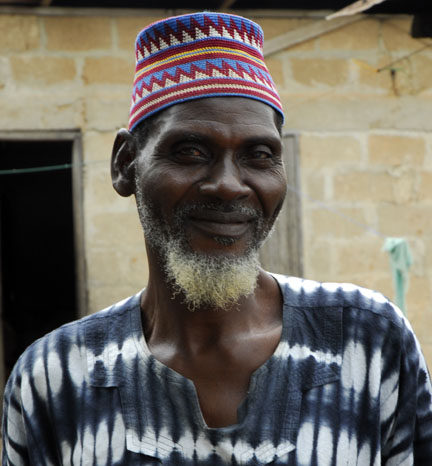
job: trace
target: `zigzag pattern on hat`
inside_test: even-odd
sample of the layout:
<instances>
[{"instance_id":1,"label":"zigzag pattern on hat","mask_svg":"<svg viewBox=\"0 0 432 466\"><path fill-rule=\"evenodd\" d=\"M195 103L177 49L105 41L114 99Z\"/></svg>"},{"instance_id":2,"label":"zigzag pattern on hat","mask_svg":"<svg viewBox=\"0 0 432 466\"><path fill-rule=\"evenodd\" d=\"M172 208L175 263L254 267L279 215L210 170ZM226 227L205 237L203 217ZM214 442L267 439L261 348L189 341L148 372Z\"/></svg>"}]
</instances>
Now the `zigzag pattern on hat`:
<instances>
[{"instance_id":1,"label":"zigzag pattern on hat","mask_svg":"<svg viewBox=\"0 0 432 466\"><path fill-rule=\"evenodd\" d=\"M263 34L259 26L250 21L238 16L212 13L207 14L185 15L172 18L154 23L142 32L138 37L136 43L136 58L137 62L166 49L205 39L209 37L219 37L237 42L241 42L262 52L263 42Z\"/></svg>"},{"instance_id":2,"label":"zigzag pattern on hat","mask_svg":"<svg viewBox=\"0 0 432 466\"><path fill-rule=\"evenodd\" d=\"M132 99L129 126L131 130L141 121L156 112L170 105L192 99L217 96L238 96L256 99L268 104L283 115L279 96L264 61L262 53L263 35L261 28L250 20L237 16L218 13L197 13L167 19L151 24L139 34L136 41L136 69Z\"/></svg>"},{"instance_id":3,"label":"zigzag pattern on hat","mask_svg":"<svg viewBox=\"0 0 432 466\"><path fill-rule=\"evenodd\" d=\"M250 81L271 88L275 93L277 92L269 74L265 69L253 66L247 63L241 63L228 59L214 59L195 61L164 69L158 73L153 73L142 76L138 79L133 93L132 100L133 104L140 99L150 94L175 85L203 79L214 78L227 78L245 80Z\"/></svg>"}]
</instances>

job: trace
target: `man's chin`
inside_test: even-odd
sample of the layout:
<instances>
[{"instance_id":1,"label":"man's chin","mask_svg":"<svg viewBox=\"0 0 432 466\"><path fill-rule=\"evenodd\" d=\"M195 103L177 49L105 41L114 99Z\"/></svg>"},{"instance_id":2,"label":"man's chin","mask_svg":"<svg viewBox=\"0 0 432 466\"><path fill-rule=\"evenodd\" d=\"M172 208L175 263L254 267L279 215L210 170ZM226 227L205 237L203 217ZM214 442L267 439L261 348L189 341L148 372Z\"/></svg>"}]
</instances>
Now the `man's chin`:
<instances>
[{"instance_id":1,"label":"man's chin","mask_svg":"<svg viewBox=\"0 0 432 466\"><path fill-rule=\"evenodd\" d=\"M242 298L254 292L259 271L258 253L254 251L238 256L232 254L214 254L194 252L187 252L178 247L171 247L167 250L165 266L167 277L173 285L175 294L181 293L190 310L194 310L203 307L208 307L226 309L233 306Z\"/></svg>"}]
</instances>

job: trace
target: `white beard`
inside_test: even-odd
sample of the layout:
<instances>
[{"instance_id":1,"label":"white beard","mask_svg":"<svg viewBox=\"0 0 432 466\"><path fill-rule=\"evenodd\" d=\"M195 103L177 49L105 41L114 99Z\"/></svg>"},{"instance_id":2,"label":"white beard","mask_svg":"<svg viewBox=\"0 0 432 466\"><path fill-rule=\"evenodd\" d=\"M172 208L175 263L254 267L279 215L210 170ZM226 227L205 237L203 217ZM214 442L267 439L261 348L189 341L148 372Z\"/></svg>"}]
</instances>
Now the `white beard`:
<instances>
[{"instance_id":1,"label":"white beard","mask_svg":"<svg viewBox=\"0 0 432 466\"><path fill-rule=\"evenodd\" d=\"M186 252L174 242L167 245L165 269L167 276L174 284L175 293L183 292L187 304L190 310L194 310L203 306L209 306L224 309L236 304L239 299L252 293L256 286L259 268L258 252L254 250L241 257L220 257Z\"/></svg>"},{"instance_id":2,"label":"white beard","mask_svg":"<svg viewBox=\"0 0 432 466\"><path fill-rule=\"evenodd\" d=\"M167 278L173 286L175 296L182 293L188 308L192 311L204 306L226 309L237 303L242 298L252 293L256 286L259 270L258 250L267 235L267 231L262 234L264 238L249 247L245 254L239 257L231 255L218 256L195 252L191 251L180 221L173 220L174 228L161 220L154 208L148 203L143 201L143 196L137 181L136 192L136 197L139 216L147 243L152 248L161 256L162 264Z\"/></svg>"}]
</instances>

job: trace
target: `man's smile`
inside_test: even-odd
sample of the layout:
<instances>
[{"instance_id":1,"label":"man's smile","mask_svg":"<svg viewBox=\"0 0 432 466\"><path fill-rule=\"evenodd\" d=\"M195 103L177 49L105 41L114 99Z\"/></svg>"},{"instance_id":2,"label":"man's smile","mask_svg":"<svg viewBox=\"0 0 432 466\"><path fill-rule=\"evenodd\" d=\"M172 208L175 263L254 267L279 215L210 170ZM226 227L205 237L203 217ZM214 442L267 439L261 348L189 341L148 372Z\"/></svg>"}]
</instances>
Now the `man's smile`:
<instances>
[{"instance_id":1,"label":"man's smile","mask_svg":"<svg viewBox=\"0 0 432 466\"><path fill-rule=\"evenodd\" d=\"M189 222L196 228L203 231L205 233L214 236L221 236L240 237L246 232L250 225L250 219L246 220L239 220L237 216L228 216L225 214L216 216L212 219L211 216L205 217L190 217Z\"/></svg>"},{"instance_id":2,"label":"man's smile","mask_svg":"<svg viewBox=\"0 0 432 466\"><path fill-rule=\"evenodd\" d=\"M230 206L218 206L215 209L202 206L198 206L190 211L186 217L187 221L192 227L197 229L207 235L213 236L224 237L239 238L244 235L251 225L259 216L256 211L247 207L239 206L228 208Z\"/></svg>"}]
</instances>

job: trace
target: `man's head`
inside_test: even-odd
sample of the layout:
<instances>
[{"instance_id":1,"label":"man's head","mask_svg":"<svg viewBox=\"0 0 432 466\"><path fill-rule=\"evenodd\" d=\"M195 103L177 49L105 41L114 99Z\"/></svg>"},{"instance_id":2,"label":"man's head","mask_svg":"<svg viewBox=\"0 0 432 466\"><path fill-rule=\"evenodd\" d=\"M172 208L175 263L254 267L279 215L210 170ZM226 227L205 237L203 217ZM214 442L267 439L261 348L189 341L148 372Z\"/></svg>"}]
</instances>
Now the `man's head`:
<instances>
[{"instance_id":1,"label":"man's head","mask_svg":"<svg viewBox=\"0 0 432 466\"><path fill-rule=\"evenodd\" d=\"M215 96L203 94L181 102L174 102L143 118L137 123L131 118L132 133L121 129L114 146L112 170L114 187L122 195L134 194L148 247L158 258L158 267L162 266L175 291L182 292L191 308L207 305L215 307L226 307L254 290L258 271L258 249L268 234L282 205L286 187L284 178L280 139L281 113L273 103L257 97L254 87L251 95L229 93ZM218 35L218 46L228 41L231 55L236 51L231 40L222 41ZM227 71L227 81L216 85L232 85L232 73ZM220 60L221 70L230 61ZM164 57L172 53L165 50ZM197 84L189 80L191 87Z\"/></svg>"}]
</instances>

